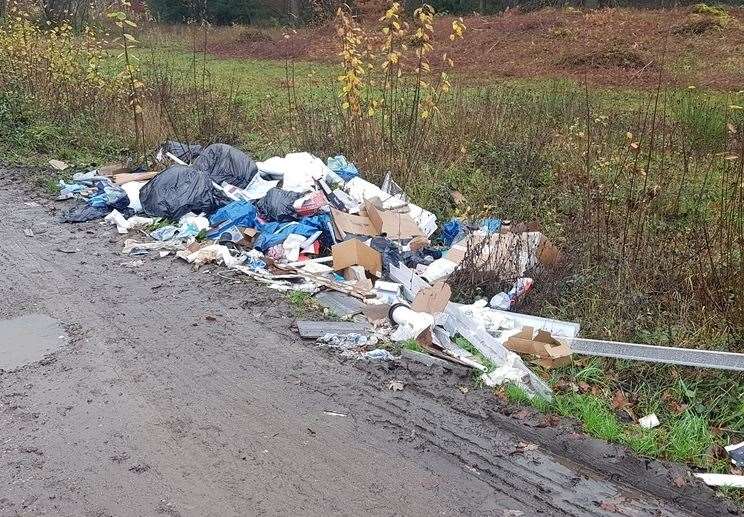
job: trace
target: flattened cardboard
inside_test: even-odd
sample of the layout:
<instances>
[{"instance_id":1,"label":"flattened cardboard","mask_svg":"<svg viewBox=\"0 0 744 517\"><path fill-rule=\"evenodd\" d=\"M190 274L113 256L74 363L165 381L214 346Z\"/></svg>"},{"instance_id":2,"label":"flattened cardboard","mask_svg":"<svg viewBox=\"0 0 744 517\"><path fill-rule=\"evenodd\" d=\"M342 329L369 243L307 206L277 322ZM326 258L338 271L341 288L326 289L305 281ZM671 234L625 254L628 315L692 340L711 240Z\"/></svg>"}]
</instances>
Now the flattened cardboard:
<instances>
[{"instance_id":1,"label":"flattened cardboard","mask_svg":"<svg viewBox=\"0 0 744 517\"><path fill-rule=\"evenodd\" d=\"M382 258L380 253L356 239L352 239L332 246L333 269L337 271L340 271L351 266L359 265L364 267L367 272L378 278L382 276Z\"/></svg>"},{"instance_id":2,"label":"flattened cardboard","mask_svg":"<svg viewBox=\"0 0 744 517\"><path fill-rule=\"evenodd\" d=\"M373 225L371 220L367 217L362 215L354 215L343 212L331 207L333 221L341 239L345 238L347 234L370 236L380 236L379 230Z\"/></svg>"},{"instance_id":3,"label":"flattened cardboard","mask_svg":"<svg viewBox=\"0 0 744 517\"><path fill-rule=\"evenodd\" d=\"M132 169L127 165L123 163L113 163L102 166L98 168L98 173L102 176L114 176L118 174L131 173Z\"/></svg>"},{"instance_id":4,"label":"flattened cardboard","mask_svg":"<svg viewBox=\"0 0 744 517\"><path fill-rule=\"evenodd\" d=\"M444 312L451 297L451 287L446 283L441 281L435 283L433 286L422 289L416 295L411 307L412 311L428 313L433 315Z\"/></svg>"}]
</instances>

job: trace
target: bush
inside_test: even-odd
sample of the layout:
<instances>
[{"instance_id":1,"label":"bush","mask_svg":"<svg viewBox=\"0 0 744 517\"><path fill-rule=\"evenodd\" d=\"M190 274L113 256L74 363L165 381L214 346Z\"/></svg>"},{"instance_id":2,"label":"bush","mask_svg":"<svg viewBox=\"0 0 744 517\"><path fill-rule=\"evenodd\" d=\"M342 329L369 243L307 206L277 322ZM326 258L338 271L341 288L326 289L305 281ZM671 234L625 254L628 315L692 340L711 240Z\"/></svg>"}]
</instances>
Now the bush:
<instances>
[{"instance_id":1,"label":"bush","mask_svg":"<svg viewBox=\"0 0 744 517\"><path fill-rule=\"evenodd\" d=\"M147 0L151 11L157 20L167 23L181 23L191 20L206 20L213 24L222 25L235 23L248 24L253 23L261 19L270 17L273 13L266 3L259 0L210 0L204 3L185 0Z\"/></svg>"}]
</instances>

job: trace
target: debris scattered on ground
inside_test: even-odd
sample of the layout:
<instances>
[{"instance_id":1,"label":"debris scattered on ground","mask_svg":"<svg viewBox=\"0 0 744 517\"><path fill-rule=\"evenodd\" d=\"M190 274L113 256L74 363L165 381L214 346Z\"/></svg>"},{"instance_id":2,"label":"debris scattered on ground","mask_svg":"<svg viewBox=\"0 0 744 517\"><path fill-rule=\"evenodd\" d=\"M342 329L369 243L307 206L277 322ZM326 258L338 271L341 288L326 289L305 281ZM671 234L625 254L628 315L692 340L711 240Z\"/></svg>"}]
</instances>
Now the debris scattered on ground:
<instances>
[{"instance_id":1,"label":"debris scattered on ground","mask_svg":"<svg viewBox=\"0 0 744 517\"><path fill-rule=\"evenodd\" d=\"M328 416L341 417L345 417L349 416L347 414L331 411L324 411L323 413Z\"/></svg>"},{"instance_id":2,"label":"debris scattered on ground","mask_svg":"<svg viewBox=\"0 0 744 517\"><path fill-rule=\"evenodd\" d=\"M313 321L299 320L297 323L298 330L301 337L309 339L316 339L326 335L330 335L337 334L337 335L354 334L364 335L370 330L370 326L366 323L346 322L322 321Z\"/></svg>"},{"instance_id":3,"label":"debris scattered on ground","mask_svg":"<svg viewBox=\"0 0 744 517\"><path fill-rule=\"evenodd\" d=\"M34 233L32 229L24 229L24 235L28 237L34 237L35 234Z\"/></svg>"},{"instance_id":4,"label":"debris scattered on ground","mask_svg":"<svg viewBox=\"0 0 744 517\"><path fill-rule=\"evenodd\" d=\"M402 381L396 380L390 380L387 385L388 390L395 391L401 391L404 389L405 385Z\"/></svg>"},{"instance_id":5,"label":"debris scattered on ground","mask_svg":"<svg viewBox=\"0 0 744 517\"><path fill-rule=\"evenodd\" d=\"M660 425L660 422L656 414L651 414L640 418L638 422L639 426L645 429L651 429L656 427Z\"/></svg>"},{"instance_id":6,"label":"debris scattered on ground","mask_svg":"<svg viewBox=\"0 0 744 517\"><path fill-rule=\"evenodd\" d=\"M54 159L50 159L48 163L54 169L58 171L63 171L69 168L71 166L70 165L63 161Z\"/></svg>"},{"instance_id":7,"label":"debris scattered on ground","mask_svg":"<svg viewBox=\"0 0 744 517\"><path fill-rule=\"evenodd\" d=\"M134 260L127 262L121 263L122 268L123 267L130 268L136 268L140 267L144 265L144 261L140 259L136 259L138 260Z\"/></svg>"},{"instance_id":8,"label":"debris scattered on ground","mask_svg":"<svg viewBox=\"0 0 744 517\"><path fill-rule=\"evenodd\" d=\"M709 486L739 488L744 488L744 475L725 474L713 473L695 473L694 476L700 479Z\"/></svg>"}]
</instances>

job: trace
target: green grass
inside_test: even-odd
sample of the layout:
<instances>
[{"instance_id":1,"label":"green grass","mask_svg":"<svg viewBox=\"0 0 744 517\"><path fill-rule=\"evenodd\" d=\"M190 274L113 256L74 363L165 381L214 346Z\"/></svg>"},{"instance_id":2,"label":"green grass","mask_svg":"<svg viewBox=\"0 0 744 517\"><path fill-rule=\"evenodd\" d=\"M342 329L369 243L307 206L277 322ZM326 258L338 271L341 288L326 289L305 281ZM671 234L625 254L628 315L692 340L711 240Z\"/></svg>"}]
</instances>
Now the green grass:
<instances>
[{"instance_id":1,"label":"green grass","mask_svg":"<svg viewBox=\"0 0 744 517\"><path fill-rule=\"evenodd\" d=\"M641 456L666 459L687 463L711 470L727 472L728 465L709 456L707 451L717 442L710 430L710 422L704 417L689 411L668 419L662 419L660 426L653 429L644 429L636 424L622 424L613 411L606 399L594 395L573 393L556 393L552 402L536 397L530 398L523 389L515 385L508 385L503 389L507 399L511 403L532 406L544 413L549 413L579 419L586 433L593 437L627 446Z\"/></svg>"},{"instance_id":2,"label":"green grass","mask_svg":"<svg viewBox=\"0 0 744 517\"><path fill-rule=\"evenodd\" d=\"M291 291L286 294L288 300L294 309L300 312L306 311L313 303L311 294L301 291Z\"/></svg>"},{"instance_id":3,"label":"green grass","mask_svg":"<svg viewBox=\"0 0 744 517\"><path fill-rule=\"evenodd\" d=\"M401 345L401 349L403 349L421 353L426 353L421 347L417 341L413 339L402 341Z\"/></svg>"},{"instance_id":4,"label":"green grass","mask_svg":"<svg viewBox=\"0 0 744 517\"><path fill-rule=\"evenodd\" d=\"M673 422L668 431L668 440L667 453L670 459L677 461L685 461L698 464L704 461L705 453L714 442L713 437L709 429L709 422L704 417L698 416L688 411L683 414L680 418Z\"/></svg>"}]
</instances>

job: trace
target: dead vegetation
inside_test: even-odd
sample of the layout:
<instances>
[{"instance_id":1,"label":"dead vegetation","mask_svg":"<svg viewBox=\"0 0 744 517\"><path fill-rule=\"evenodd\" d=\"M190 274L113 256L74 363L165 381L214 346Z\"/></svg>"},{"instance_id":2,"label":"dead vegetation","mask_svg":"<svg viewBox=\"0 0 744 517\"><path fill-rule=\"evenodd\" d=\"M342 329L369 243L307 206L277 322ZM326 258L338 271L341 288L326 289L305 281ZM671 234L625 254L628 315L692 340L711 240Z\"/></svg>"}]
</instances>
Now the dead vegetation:
<instances>
[{"instance_id":1,"label":"dead vegetation","mask_svg":"<svg viewBox=\"0 0 744 517\"><path fill-rule=\"evenodd\" d=\"M630 49L616 48L605 48L607 49L583 51L575 54L567 54L560 58L558 62L561 66L572 68L618 68L641 69L646 67L654 61L648 57Z\"/></svg>"},{"instance_id":2,"label":"dead vegetation","mask_svg":"<svg viewBox=\"0 0 744 517\"><path fill-rule=\"evenodd\" d=\"M744 82L744 64L741 57L741 43L744 39L744 8L729 8L722 17L719 9L698 7L655 10L619 8L588 10L546 8L530 12L509 11L501 15L486 16L476 15L464 18L470 34L467 42L442 42L440 52L457 58L457 66L471 82L487 82L496 77L556 77L586 80L593 84L629 87L654 87L661 71L665 81L677 81L680 86L696 85L731 90L738 90ZM296 30L288 39L271 44L221 39L210 45L210 51L218 56L281 59L287 58L333 62L339 49L330 24ZM683 81L675 77L672 64L683 57L692 64ZM443 17L436 21L436 31L444 31L453 18ZM359 19L362 26L373 26L378 17L366 14ZM650 62L659 63L659 67L645 66ZM639 72L628 76L629 68Z\"/></svg>"}]
</instances>

